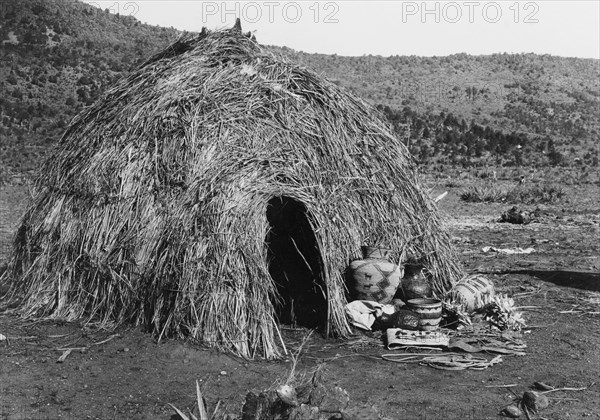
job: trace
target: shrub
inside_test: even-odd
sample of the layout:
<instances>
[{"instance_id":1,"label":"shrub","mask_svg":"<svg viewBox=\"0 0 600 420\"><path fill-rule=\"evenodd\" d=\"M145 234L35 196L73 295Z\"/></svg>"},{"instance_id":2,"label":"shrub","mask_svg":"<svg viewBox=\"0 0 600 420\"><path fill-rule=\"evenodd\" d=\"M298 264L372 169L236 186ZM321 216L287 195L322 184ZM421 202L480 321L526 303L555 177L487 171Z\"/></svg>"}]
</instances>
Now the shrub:
<instances>
[{"instance_id":1,"label":"shrub","mask_svg":"<svg viewBox=\"0 0 600 420\"><path fill-rule=\"evenodd\" d=\"M525 187L517 187L507 193L507 201L514 203L534 204L547 203L553 203L558 201L567 194L561 186L551 184L544 184L540 185L533 185Z\"/></svg>"},{"instance_id":2,"label":"shrub","mask_svg":"<svg viewBox=\"0 0 600 420\"><path fill-rule=\"evenodd\" d=\"M501 202L506 200L507 191L489 182L482 185L471 185L463 190L460 195L461 200L468 202Z\"/></svg>"},{"instance_id":3,"label":"shrub","mask_svg":"<svg viewBox=\"0 0 600 420\"><path fill-rule=\"evenodd\" d=\"M458 180L448 180L444 183L444 187L449 188L451 188L462 187L464 183Z\"/></svg>"},{"instance_id":4,"label":"shrub","mask_svg":"<svg viewBox=\"0 0 600 420\"><path fill-rule=\"evenodd\" d=\"M524 186L520 184L511 189L499 187L489 182L481 185L472 185L464 189L460 195L461 200L468 202L507 202L517 204L530 204L553 203L558 201L566 195L565 189L555 184L530 185Z\"/></svg>"}]
</instances>

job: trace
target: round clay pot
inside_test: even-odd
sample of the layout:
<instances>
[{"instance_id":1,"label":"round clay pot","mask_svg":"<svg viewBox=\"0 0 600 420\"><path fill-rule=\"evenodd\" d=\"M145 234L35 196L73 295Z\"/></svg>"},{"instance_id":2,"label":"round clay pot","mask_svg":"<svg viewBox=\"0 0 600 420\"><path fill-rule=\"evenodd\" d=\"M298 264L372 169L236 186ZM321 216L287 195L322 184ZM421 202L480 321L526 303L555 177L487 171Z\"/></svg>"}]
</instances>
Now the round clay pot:
<instances>
[{"instance_id":1,"label":"round clay pot","mask_svg":"<svg viewBox=\"0 0 600 420\"><path fill-rule=\"evenodd\" d=\"M423 298L416 299L411 299L407 301L407 308L416 313L420 316L419 329L425 331L432 331L438 329L442 313L442 303L439 299Z\"/></svg>"},{"instance_id":2,"label":"round clay pot","mask_svg":"<svg viewBox=\"0 0 600 420\"><path fill-rule=\"evenodd\" d=\"M375 301L379 303L386 304L390 302L394 296L400 283L401 271L400 267L387 259L391 251L383 248L367 247L362 247L363 255L363 259L356 260L351 262L348 270L349 278L349 288L351 296L354 300L366 300Z\"/></svg>"},{"instance_id":3,"label":"round clay pot","mask_svg":"<svg viewBox=\"0 0 600 420\"><path fill-rule=\"evenodd\" d=\"M432 289L423 272L423 266L418 264L407 264L405 267L405 273L404 277L401 281L401 288L403 292L405 300L432 297Z\"/></svg>"}]
</instances>

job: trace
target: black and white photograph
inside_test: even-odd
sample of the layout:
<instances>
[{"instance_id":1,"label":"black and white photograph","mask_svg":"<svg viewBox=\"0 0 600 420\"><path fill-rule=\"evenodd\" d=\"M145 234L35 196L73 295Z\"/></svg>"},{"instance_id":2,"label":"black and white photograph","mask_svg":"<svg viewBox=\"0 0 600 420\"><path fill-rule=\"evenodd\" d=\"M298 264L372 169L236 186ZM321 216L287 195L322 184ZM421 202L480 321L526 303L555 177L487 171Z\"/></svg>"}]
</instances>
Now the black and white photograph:
<instances>
[{"instance_id":1,"label":"black and white photograph","mask_svg":"<svg viewBox=\"0 0 600 420\"><path fill-rule=\"evenodd\" d=\"M36 0L0 0L0 420L573 420L600 419L600 4L597 0L366 1Z\"/></svg>"}]
</instances>

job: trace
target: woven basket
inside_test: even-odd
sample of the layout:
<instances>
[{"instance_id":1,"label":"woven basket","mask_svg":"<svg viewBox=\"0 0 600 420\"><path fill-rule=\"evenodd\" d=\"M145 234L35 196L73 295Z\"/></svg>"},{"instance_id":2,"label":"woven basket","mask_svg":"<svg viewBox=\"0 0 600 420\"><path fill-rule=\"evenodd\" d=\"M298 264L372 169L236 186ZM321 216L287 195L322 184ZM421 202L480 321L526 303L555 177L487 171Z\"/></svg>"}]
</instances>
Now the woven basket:
<instances>
[{"instance_id":1,"label":"woven basket","mask_svg":"<svg viewBox=\"0 0 600 420\"><path fill-rule=\"evenodd\" d=\"M433 331L438 329L442 313L442 302L436 299L422 298L417 299L411 299L407 301L407 307L412 311L419 315L420 318L419 323L419 329L423 331Z\"/></svg>"},{"instance_id":2,"label":"woven basket","mask_svg":"<svg viewBox=\"0 0 600 420\"><path fill-rule=\"evenodd\" d=\"M456 284L450 292L450 297L451 301L461 306L465 311L470 312L483 306L493 298L495 294L495 289L493 283L486 277L479 275L472 275L463 279Z\"/></svg>"},{"instance_id":3,"label":"woven basket","mask_svg":"<svg viewBox=\"0 0 600 420\"><path fill-rule=\"evenodd\" d=\"M402 273L400 267L387 259L390 251L386 249L381 249L370 247L363 247L363 259L356 260L351 262L348 270L349 278L349 289L354 300L368 300L386 304L392 300L399 286Z\"/></svg>"}]
</instances>

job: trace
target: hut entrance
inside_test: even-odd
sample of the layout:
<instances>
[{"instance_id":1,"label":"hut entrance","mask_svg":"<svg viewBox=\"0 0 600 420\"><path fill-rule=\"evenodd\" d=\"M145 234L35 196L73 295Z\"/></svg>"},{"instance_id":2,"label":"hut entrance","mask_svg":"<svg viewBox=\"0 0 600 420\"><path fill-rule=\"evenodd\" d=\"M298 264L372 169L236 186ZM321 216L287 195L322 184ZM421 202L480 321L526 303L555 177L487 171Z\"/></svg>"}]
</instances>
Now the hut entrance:
<instances>
[{"instance_id":1,"label":"hut entrance","mask_svg":"<svg viewBox=\"0 0 600 420\"><path fill-rule=\"evenodd\" d=\"M297 325L312 328L324 325L326 321L327 311L326 291L323 279L322 260L315 236L307 217L307 210L304 204L291 198L283 196L271 199L268 204L267 211L267 218L270 230L266 238L268 250L269 272L276 285L279 298L274 304L279 323Z\"/></svg>"}]
</instances>

